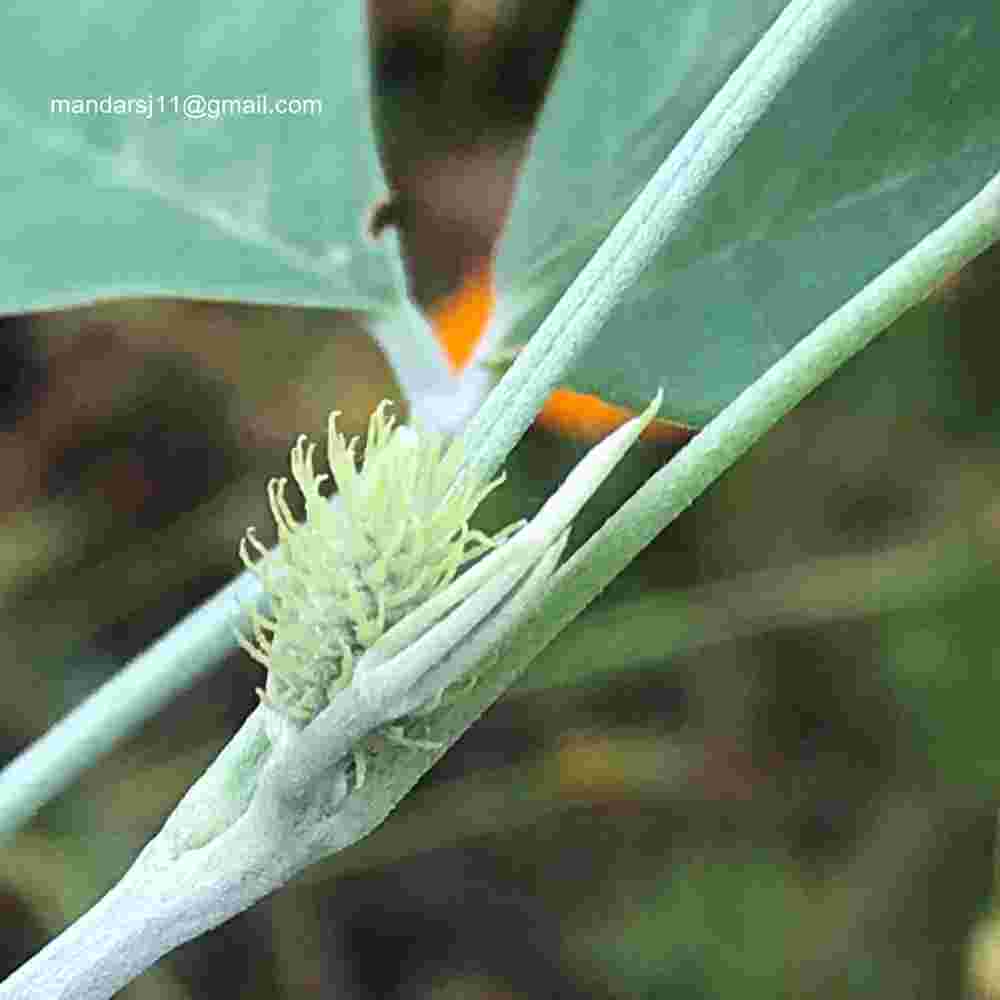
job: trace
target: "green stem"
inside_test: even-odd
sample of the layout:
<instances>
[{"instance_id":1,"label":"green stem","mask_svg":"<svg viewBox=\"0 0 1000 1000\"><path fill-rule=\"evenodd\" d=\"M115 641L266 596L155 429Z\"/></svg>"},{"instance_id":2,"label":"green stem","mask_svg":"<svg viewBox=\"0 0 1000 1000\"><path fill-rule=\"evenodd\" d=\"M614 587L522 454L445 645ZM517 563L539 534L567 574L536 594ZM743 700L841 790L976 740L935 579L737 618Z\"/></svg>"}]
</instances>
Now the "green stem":
<instances>
[{"instance_id":1,"label":"green stem","mask_svg":"<svg viewBox=\"0 0 1000 1000\"><path fill-rule=\"evenodd\" d=\"M622 671L639 670L713 645L760 634L768 630L868 618L950 600L997 570L1000 547L985 544L982 523L985 511L960 511L955 523L939 535L869 553L832 555L809 563L755 571L687 589L650 592L589 613L562 634L532 665L519 690L543 690L585 682L620 683ZM617 636L613 647L604 648L597 662L592 651L609 633Z\"/></svg>"},{"instance_id":2,"label":"green stem","mask_svg":"<svg viewBox=\"0 0 1000 1000\"><path fill-rule=\"evenodd\" d=\"M546 594L509 655L525 666L631 562L653 539L758 441L774 424L910 308L922 301L933 289L1000 238L1000 177L998 173L971 201L817 327L730 404L608 520L553 576Z\"/></svg>"},{"instance_id":3,"label":"green stem","mask_svg":"<svg viewBox=\"0 0 1000 1000\"><path fill-rule=\"evenodd\" d=\"M235 645L233 631L240 618L240 603L248 605L256 602L261 589L252 575L244 573L192 612L55 725L0 772L0 836L11 833L69 785L85 770L218 663Z\"/></svg>"},{"instance_id":4,"label":"green stem","mask_svg":"<svg viewBox=\"0 0 1000 1000\"><path fill-rule=\"evenodd\" d=\"M544 321L465 430L469 465L485 478L492 477L534 419L549 394L563 382L578 358L601 330L615 306L655 256L675 236L712 181L754 125L853 0L792 0L724 85L659 168Z\"/></svg>"}]
</instances>

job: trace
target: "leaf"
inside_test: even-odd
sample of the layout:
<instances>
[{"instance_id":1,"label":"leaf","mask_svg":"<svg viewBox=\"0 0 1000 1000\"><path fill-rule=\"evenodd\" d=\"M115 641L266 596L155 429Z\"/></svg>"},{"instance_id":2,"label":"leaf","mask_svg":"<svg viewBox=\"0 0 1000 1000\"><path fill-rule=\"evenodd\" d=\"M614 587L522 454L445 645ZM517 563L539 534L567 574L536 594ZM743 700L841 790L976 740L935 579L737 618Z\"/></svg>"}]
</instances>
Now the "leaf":
<instances>
[{"instance_id":1,"label":"leaf","mask_svg":"<svg viewBox=\"0 0 1000 1000\"><path fill-rule=\"evenodd\" d=\"M364 234L366 214L384 190L369 122L367 46L361 0L298 0L278 5L253 0L233 6L124 0L70 7L52 0L14 0L0 21L0 58L6 70L0 92L0 125L5 153L0 166L0 207L5 275L0 292L0 312L10 313L64 307L103 298L169 296L381 310L398 302L386 251ZM188 94L214 100L240 98L249 102L239 114L208 104L203 118L185 117L179 107ZM285 99L321 100L320 113L262 114L259 109ZM51 107L51 100L106 99L93 114Z\"/></svg>"},{"instance_id":2,"label":"leaf","mask_svg":"<svg viewBox=\"0 0 1000 1000\"><path fill-rule=\"evenodd\" d=\"M893 0L883 4L856 4L777 100L727 166L677 238L630 291L573 375L570 387L636 408L662 384L667 394L663 414L678 421L702 425L840 304L974 195L1000 166L1000 61L995 58L1000 9L992 0L962 0L943 6L923 0ZM784 4L738 0L671 0L629 7L591 0L581 10L520 185L498 259L501 315L508 317L508 344L525 341L687 127Z\"/></svg>"}]
</instances>

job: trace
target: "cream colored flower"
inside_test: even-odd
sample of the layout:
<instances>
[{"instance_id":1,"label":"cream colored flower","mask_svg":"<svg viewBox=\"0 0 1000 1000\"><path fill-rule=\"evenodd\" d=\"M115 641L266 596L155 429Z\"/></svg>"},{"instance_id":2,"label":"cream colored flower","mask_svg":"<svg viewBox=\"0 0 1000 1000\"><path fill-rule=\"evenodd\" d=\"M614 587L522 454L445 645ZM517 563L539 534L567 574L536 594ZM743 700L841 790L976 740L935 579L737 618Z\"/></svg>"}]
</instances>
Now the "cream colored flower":
<instances>
[{"instance_id":1,"label":"cream colored flower","mask_svg":"<svg viewBox=\"0 0 1000 1000\"><path fill-rule=\"evenodd\" d=\"M492 537L469 527L469 520L480 503L501 479L483 485L460 472L463 455L460 438L448 444L441 435L409 426L396 426L385 400L371 416L363 458L358 466L356 437L349 442L336 429L337 412L330 415L327 457L339 495L333 504L323 490L330 476L314 469L315 444L300 436L291 453L291 473L305 501L305 519L297 521L286 500L286 478L270 480L268 495L278 534L278 546L270 554L249 528L240 546L241 559L259 578L270 601L270 615L251 612L252 639L240 636L241 646L269 671L263 700L293 722L306 724L327 706L338 690L350 683L356 661L391 628L449 584L462 566L498 545L519 526L513 525Z\"/></svg>"}]
</instances>

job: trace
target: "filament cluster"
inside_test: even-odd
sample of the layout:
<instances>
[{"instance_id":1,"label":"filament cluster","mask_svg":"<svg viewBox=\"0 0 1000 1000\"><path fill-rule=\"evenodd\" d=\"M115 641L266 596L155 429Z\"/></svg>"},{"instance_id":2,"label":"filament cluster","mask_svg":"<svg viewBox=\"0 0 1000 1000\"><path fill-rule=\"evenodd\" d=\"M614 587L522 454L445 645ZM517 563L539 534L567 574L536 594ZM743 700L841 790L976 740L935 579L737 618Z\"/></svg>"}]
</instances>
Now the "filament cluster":
<instances>
[{"instance_id":1,"label":"filament cluster","mask_svg":"<svg viewBox=\"0 0 1000 1000\"><path fill-rule=\"evenodd\" d=\"M316 446L301 435L291 452L291 474L304 500L304 519L296 519L287 499L288 479L272 479L268 485L269 504L277 527L278 545L269 552L250 527L240 545L241 560L256 574L270 600L270 611L250 613L251 636L240 635L241 646L269 671L261 699L301 726L325 708L339 689L350 683L357 659L389 629L452 580L462 566L503 541L512 528L491 537L469 527L469 519L485 496L502 480L481 484L461 470L463 455L460 438L448 444L442 435L411 426L397 426L385 400L370 417L363 457L358 461L358 437L348 441L336 428L337 411L329 416L327 457L330 473L317 473L314 463ZM331 477L338 490L333 502L328 495Z\"/></svg>"}]
</instances>

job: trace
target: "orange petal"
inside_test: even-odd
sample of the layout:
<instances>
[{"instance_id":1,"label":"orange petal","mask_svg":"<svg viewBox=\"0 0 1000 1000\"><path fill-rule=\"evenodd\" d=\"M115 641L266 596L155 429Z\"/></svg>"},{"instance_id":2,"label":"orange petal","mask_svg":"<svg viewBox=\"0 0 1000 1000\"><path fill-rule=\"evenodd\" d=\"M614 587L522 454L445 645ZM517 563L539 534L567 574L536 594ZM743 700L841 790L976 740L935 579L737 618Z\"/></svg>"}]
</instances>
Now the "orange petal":
<instances>
[{"instance_id":1,"label":"orange petal","mask_svg":"<svg viewBox=\"0 0 1000 1000\"><path fill-rule=\"evenodd\" d=\"M445 350L455 372L461 371L468 363L485 331L495 303L495 295L491 269L488 265L464 280L460 288L433 308L430 318L435 334Z\"/></svg>"},{"instance_id":2,"label":"orange petal","mask_svg":"<svg viewBox=\"0 0 1000 1000\"><path fill-rule=\"evenodd\" d=\"M536 424L549 430L585 440L599 440L637 415L633 410L608 403L596 396L567 389L557 389L551 394L536 418ZM642 433L640 440L680 445L689 440L695 433L693 428L656 418Z\"/></svg>"},{"instance_id":3,"label":"orange petal","mask_svg":"<svg viewBox=\"0 0 1000 1000\"><path fill-rule=\"evenodd\" d=\"M461 371L469 362L487 326L495 304L495 292L491 267L487 265L464 280L460 288L433 308L430 317L435 334L444 348L455 372ZM617 428L637 414L631 410L608 403L595 396L564 389L557 389L550 396L536 418L536 424L548 430L586 440L598 440ZM681 445L694 435L692 428L662 420L654 420L642 435L642 440Z\"/></svg>"}]
</instances>

